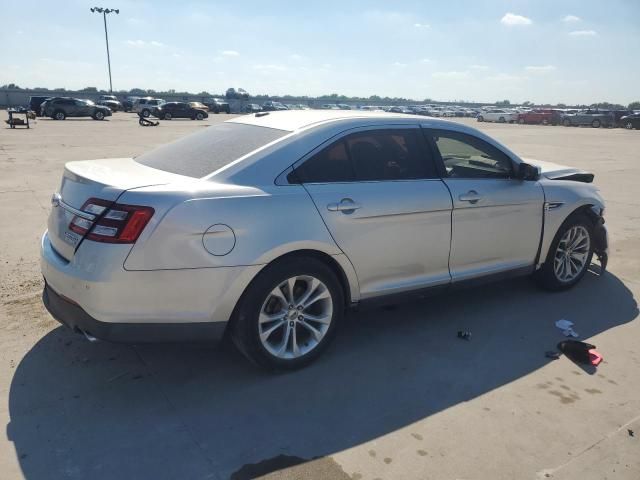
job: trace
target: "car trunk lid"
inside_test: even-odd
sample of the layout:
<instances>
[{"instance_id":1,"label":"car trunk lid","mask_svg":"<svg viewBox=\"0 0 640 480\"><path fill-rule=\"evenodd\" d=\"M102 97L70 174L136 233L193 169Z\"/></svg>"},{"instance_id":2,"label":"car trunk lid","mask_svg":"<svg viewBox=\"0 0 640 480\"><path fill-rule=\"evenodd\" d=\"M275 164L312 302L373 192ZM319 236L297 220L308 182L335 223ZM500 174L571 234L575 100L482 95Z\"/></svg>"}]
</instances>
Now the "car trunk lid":
<instances>
[{"instance_id":1,"label":"car trunk lid","mask_svg":"<svg viewBox=\"0 0 640 480\"><path fill-rule=\"evenodd\" d=\"M106 159L68 162L65 167L60 189L52 197L52 208L48 222L49 237L52 245L58 254L70 262L86 234L80 234L70 228L71 222L78 218L91 228L100 216L100 211L86 211L85 205L89 199L100 199L104 205L113 204L124 191L134 188L153 185L165 184L184 177L141 165L129 158L118 158L116 159Z\"/></svg>"}]
</instances>

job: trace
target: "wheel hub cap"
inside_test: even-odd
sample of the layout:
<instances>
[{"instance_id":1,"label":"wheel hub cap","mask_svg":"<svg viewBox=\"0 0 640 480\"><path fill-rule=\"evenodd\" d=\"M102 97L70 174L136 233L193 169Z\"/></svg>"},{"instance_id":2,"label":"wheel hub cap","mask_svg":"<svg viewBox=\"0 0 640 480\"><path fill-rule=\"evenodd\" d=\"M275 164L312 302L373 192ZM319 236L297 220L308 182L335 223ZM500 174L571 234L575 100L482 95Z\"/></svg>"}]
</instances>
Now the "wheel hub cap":
<instances>
[{"instance_id":1,"label":"wheel hub cap","mask_svg":"<svg viewBox=\"0 0 640 480\"><path fill-rule=\"evenodd\" d=\"M331 323L333 310L333 301L330 292L324 283L312 276L300 275L288 279L276 286L268 295L261 308L259 316L259 334L262 345L271 354L282 359L291 359L300 357L305 355L318 346L326 334Z\"/></svg>"},{"instance_id":2,"label":"wheel hub cap","mask_svg":"<svg viewBox=\"0 0 640 480\"><path fill-rule=\"evenodd\" d=\"M557 248L554 259L554 272L557 279L563 283L567 283L572 281L580 275L587 266L590 248L590 239L588 231L581 225L575 225L565 232L560 241Z\"/></svg>"}]
</instances>

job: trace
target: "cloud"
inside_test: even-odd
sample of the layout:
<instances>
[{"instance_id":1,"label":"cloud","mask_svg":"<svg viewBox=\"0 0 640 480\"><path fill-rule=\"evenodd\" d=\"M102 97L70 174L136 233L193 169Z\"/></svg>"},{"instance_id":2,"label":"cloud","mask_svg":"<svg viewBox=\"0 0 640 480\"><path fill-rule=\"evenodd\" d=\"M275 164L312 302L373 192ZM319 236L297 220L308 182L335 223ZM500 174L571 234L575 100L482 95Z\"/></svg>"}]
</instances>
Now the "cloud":
<instances>
[{"instance_id":1,"label":"cloud","mask_svg":"<svg viewBox=\"0 0 640 480\"><path fill-rule=\"evenodd\" d=\"M592 30L576 30L578 31L573 31L569 33L569 35L574 36L596 36L598 35L596 31Z\"/></svg>"},{"instance_id":2,"label":"cloud","mask_svg":"<svg viewBox=\"0 0 640 480\"><path fill-rule=\"evenodd\" d=\"M577 16L573 15L566 15L562 20L562 22L569 23L573 23L580 22L581 20L581 18Z\"/></svg>"},{"instance_id":3,"label":"cloud","mask_svg":"<svg viewBox=\"0 0 640 480\"><path fill-rule=\"evenodd\" d=\"M408 65L405 63L397 62L397 61L393 63L392 66L397 67L405 67Z\"/></svg>"},{"instance_id":4,"label":"cloud","mask_svg":"<svg viewBox=\"0 0 640 480\"><path fill-rule=\"evenodd\" d=\"M432 60L428 58L424 58L420 60L420 63L427 64L427 63L431 63L432 61Z\"/></svg>"},{"instance_id":5,"label":"cloud","mask_svg":"<svg viewBox=\"0 0 640 480\"><path fill-rule=\"evenodd\" d=\"M458 80L467 78L470 74L466 71L447 71L445 72L435 72L430 75L434 78L441 79Z\"/></svg>"},{"instance_id":6,"label":"cloud","mask_svg":"<svg viewBox=\"0 0 640 480\"><path fill-rule=\"evenodd\" d=\"M552 71L556 70L556 67L552 65L545 65L541 66L526 66L525 69L527 72L536 73L548 73Z\"/></svg>"},{"instance_id":7,"label":"cloud","mask_svg":"<svg viewBox=\"0 0 640 480\"><path fill-rule=\"evenodd\" d=\"M414 23L414 27L417 28L430 28L430 26L429 24L419 23Z\"/></svg>"},{"instance_id":8,"label":"cloud","mask_svg":"<svg viewBox=\"0 0 640 480\"><path fill-rule=\"evenodd\" d=\"M233 50L225 50L221 52L222 55L228 57L236 57L240 55L241 54L237 51Z\"/></svg>"},{"instance_id":9,"label":"cloud","mask_svg":"<svg viewBox=\"0 0 640 480\"><path fill-rule=\"evenodd\" d=\"M500 21L503 24L509 26L521 26L530 25L533 23L531 19L523 16L510 13L506 13Z\"/></svg>"},{"instance_id":10,"label":"cloud","mask_svg":"<svg viewBox=\"0 0 640 480\"><path fill-rule=\"evenodd\" d=\"M150 41L138 40L127 40L126 43L127 45L140 48L153 47L163 47L166 46L162 43L154 40Z\"/></svg>"},{"instance_id":11,"label":"cloud","mask_svg":"<svg viewBox=\"0 0 640 480\"><path fill-rule=\"evenodd\" d=\"M489 68L489 67L485 65L481 65L473 64L475 65L470 65L470 67L468 68L475 70L488 70Z\"/></svg>"}]
</instances>

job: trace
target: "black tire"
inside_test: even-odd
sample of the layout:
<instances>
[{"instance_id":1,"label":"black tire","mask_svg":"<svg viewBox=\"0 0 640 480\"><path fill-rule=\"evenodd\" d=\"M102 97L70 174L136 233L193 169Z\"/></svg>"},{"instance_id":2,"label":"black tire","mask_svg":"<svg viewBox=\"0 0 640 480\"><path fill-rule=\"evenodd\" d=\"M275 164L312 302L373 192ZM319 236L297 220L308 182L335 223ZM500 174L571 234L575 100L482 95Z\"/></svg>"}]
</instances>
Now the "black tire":
<instances>
[{"instance_id":1,"label":"black tire","mask_svg":"<svg viewBox=\"0 0 640 480\"><path fill-rule=\"evenodd\" d=\"M499 117L498 122L501 123L505 123L505 118L503 117Z\"/></svg>"},{"instance_id":2,"label":"black tire","mask_svg":"<svg viewBox=\"0 0 640 480\"><path fill-rule=\"evenodd\" d=\"M571 126L571 120L569 119L565 119L563 120L563 124L566 128L567 127Z\"/></svg>"},{"instance_id":3,"label":"black tire","mask_svg":"<svg viewBox=\"0 0 640 480\"><path fill-rule=\"evenodd\" d=\"M94 120L104 120L105 117L104 112L98 111L96 111L93 116Z\"/></svg>"},{"instance_id":4,"label":"black tire","mask_svg":"<svg viewBox=\"0 0 640 480\"><path fill-rule=\"evenodd\" d=\"M594 119L591 123L592 128L600 128L601 124L601 121L597 119Z\"/></svg>"},{"instance_id":5,"label":"black tire","mask_svg":"<svg viewBox=\"0 0 640 480\"><path fill-rule=\"evenodd\" d=\"M150 115L150 110L148 109L143 109L141 112L141 113L144 118L148 118Z\"/></svg>"},{"instance_id":6,"label":"black tire","mask_svg":"<svg viewBox=\"0 0 640 480\"><path fill-rule=\"evenodd\" d=\"M215 114L219 114L220 112L219 108L217 106L216 109L215 107L213 111L214 113Z\"/></svg>"},{"instance_id":7,"label":"black tire","mask_svg":"<svg viewBox=\"0 0 640 480\"><path fill-rule=\"evenodd\" d=\"M224 111L225 111L226 114L230 114L231 113L230 111L230 107L226 107Z\"/></svg>"},{"instance_id":8,"label":"black tire","mask_svg":"<svg viewBox=\"0 0 640 480\"><path fill-rule=\"evenodd\" d=\"M65 120L66 118L66 114L64 111L58 110L53 113L52 118L55 120Z\"/></svg>"},{"instance_id":9,"label":"black tire","mask_svg":"<svg viewBox=\"0 0 640 480\"><path fill-rule=\"evenodd\" d=\"M198 120L203 120L204 118L204 116L202 112L197 112L195 116L195 119Z\"/></svg>"},{"instance_id":10,"label":"black tire","mask_svg":"<svg viewBox=\"0 0 640 480\"><path fill-rule=\"evenodd\" d=\"M519 119L518 123L523 125L525 124L525 120L522 118L520 119Z\"/></svg>"},{"instance_id":11,"label":"black tire","mask_svg":"<svg viewBox=\"0 0 640 480\"><path fill-rule=\"evenodd\" d=\"M541 287L547 290L554 291L559 291L571 288L577 284L586 273L592 260L594 244L594 227L592 221L583 212L576 212L571 215L563 222L550 246L545 262L541 268L534 274L534 278ZM555 255L563 235L571 228L578 225L583 226L588 233L590 243L586 262L582 270L573 280L566 282L561 281L556 275L554 268Z\"/></svg>"},{"instance_id":12,"label":"black tire","mask_svg":"<svg viewBox=\"0 0 640 480\"><path fill-rule=\"evenodd\" d=\"M479 122L483 122L484 120L483 116L481 115L480 114L477 118L478 123Z\"/></svg>"},{"instance_id":13,"label":"black tire","mask_svg":"<svg viewBox=\"0 0 640 480\"><path fill-rule=\"evenodd\" d=\"M274 263L264 268L251 283L239 301L233 316L230 328L231 338L238 349L250 360L259 366L271 370L294 370L309 364L319 356L329 344L335 335L337 329L342 320L344 312L344 294L340 282L331 268L320 260L312 257L290 257ZM309 275L315 277L326 285L331 295L332 307L332 318L328 329L317 346L303 356L291 359L285 359L279 358L269 352L263 345L260 339L258 319L263 304L272 290L283 281L296 275Z\"/></svg>"},{"instance_id":14,"label":"black tire","mask_svg":"<svg viewBox=\"0 0 640 480\"><path fill-rule=\"evenodd\" d=\"M164 112L163 119L166 120L172 120L172 116L171 113L167 112L165 114Z\"/></svg>"},{"instance_id":15,"label":"black tire","mask_svg":"<svg viewBox=\"0 0 640 480\"><path fill-rule=\"evenodd\" d=\"M632 130L633 128L633 123L631 121L627 121L624 125L624 128L629 129L627 130Z\"/></svg>"}]
</instances>

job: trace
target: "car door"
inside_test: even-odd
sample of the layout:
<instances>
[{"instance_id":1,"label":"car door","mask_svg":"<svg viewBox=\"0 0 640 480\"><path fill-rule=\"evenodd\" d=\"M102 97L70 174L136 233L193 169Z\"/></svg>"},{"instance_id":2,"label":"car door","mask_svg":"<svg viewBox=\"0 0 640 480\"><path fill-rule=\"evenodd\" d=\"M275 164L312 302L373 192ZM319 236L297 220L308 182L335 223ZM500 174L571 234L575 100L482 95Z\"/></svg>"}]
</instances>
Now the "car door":
<instances>
[{"instance_id":1,"label":"car door","mask_svg":"<svg viewBox=\"0 0 640 480\"><path fill-rule=\"evenodd\" d=\"M449 255L452 201L446 186L438 176L428 147L419 127L389 126L359 130L345 135L318 149L296 164L294 172L298 181L305 186L335 241L352 263L357 274L362 298L449 283L448 259Z\"/></svg>"},{"instance_id":2,"label":"car door","mask_svg":"<svg viewBox=\"0 0 640 480\"><path fill-rule=\"evenodd\" d=\"M541 236L542 228L544 196L542 188L538 181L524 181L516 178L514 161L498 147L477 136L453 130L425 129L434 149L439 168L453 199L451 252L449 266L453 282L499 272L532 267L535 261Z\"/></svg>"}]
</instances>

